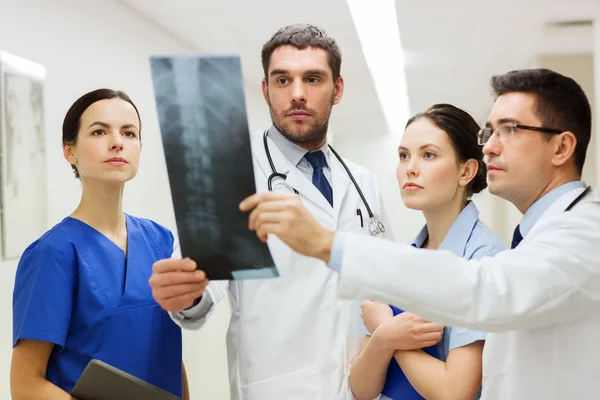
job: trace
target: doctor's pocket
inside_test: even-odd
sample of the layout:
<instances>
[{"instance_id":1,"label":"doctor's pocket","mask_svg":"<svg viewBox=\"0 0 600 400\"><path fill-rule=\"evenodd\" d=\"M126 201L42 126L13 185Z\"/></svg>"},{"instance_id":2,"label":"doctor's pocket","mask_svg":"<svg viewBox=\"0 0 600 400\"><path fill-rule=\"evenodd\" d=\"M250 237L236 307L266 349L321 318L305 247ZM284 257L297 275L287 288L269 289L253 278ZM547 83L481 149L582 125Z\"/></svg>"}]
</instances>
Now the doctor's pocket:
<instances>
[{"instance_id":1,"label":"doctor's pocket","mask_svg":"<svg viewBox=\"0 0 600 400\"><path fill-rule=\"evenodd\" d=\"M499 394L497 398L502 399L507 398L506 387L506 381L508 378L510 369L509 362L507 355L511 346L512 338L511 333L504 333L498 334L490 333L487 337L484 347L482 363L483 363L483 370L482 385L484 389L482 393L482 398L486 398L487 392L494 393L495 396Z\"/></svg>"},{"instance_id":2,"label":"doctor's pocket","mask_svg":"<svg viewBox=\"0 0 600 400\"><path fill-rule=\"evenodd\" d=\"M254 383L247 384L241 387L242 400L259 400L279 398L289 400L320 400L318 388L319 371L313 366L305 368Z\"/></svg>"},{"instance_id":3,"label":"doctor's pocket","mask_svg":"<svg viewBox=\"0 0 600 400\"><path fill-rule=\"evenodd\" d=\"M344 210L345 211L340 214L340 218L338 222L337 229L342 232L361 233L368 234L369 215L364 207L360 208L355 208L353 212Z\"/></svg>"}]
</instances>

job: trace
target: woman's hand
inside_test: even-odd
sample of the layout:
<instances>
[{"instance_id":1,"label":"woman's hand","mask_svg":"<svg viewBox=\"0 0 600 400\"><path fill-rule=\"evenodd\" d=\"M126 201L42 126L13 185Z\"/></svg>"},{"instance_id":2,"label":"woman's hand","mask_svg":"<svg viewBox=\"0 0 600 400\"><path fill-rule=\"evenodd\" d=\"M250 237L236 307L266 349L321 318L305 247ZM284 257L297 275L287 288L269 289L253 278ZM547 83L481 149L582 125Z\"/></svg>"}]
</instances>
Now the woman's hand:
<instances>
[{"instance_id":1,"label":"woman's hand","mask_svg":"<svg viewBox=\"0 0 600 400\"><path fill-rule=\"evenodd\" d=\"M413 350L428 347L436 344L442 339L444 326L437 323L429 322L414 314L408 312L404 312L393 317L387 322L379 325L375 330L373 335L384 347L396 350Z\"/></svg>"},{"instance_id":2,"label":"woman's hand","mask_svg":"<svg viewBox=\"0 0 600 400\"><path fill-rule=\"evenodd\" d=\"M364 323L370 334L371 334L382 324L391 321L394 317L392 309L386 304L381 303L369 300L364 300L361 305L361 317Z\"/></svg>"}]
</instances>

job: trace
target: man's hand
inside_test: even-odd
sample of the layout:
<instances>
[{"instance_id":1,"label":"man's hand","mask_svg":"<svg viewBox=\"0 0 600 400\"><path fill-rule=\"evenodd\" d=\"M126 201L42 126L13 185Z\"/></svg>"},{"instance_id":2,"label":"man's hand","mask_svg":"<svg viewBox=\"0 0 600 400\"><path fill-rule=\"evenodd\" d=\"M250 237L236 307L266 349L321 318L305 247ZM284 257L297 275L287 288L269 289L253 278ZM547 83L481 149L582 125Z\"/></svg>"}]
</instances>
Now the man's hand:
<instances>
[{"instance_id":1,"label":"man's hand","mask_svg":"<svg viewBox=\"0 0 600 400\"><path fill-rule=\"evenodd\" d=\"M195 261L188 259L176 259L172 258L158 261L153 264L153 274L149 280L149 284L152 289L152 293L155 300L163 309L173 312L178 312L192 306L196 300L202 296L209 281L206 277L204 271L198 270Z\"/></svg>"},{"instance_id":2,"label":"man's hand","mask_svg":"<svg viewBox=\"0 0 600 400\"><path fill-rule=\"evenodd\" d=\"M297 252L307 256L319 258L326 262L329 262L335 232L323 228L310 214L304 207L296 195L270 192L251 195L240 203L240 208L243 212L252 210L249 217L249 229L254 230L261 241L266 242L268 234L274 234L281 240Z\"/></svg>"},{"instance_id":3,"label":"man's hand","mask_svg":"<svg viewBox=\"0 0 600 400\"><path fill-rule=\"evenodd\" d=\"M369 300L366 300L361 303L361 317L366 327L371 334L382 324L391 321L394 317L392 309L386 304L381 303Z\"/></svg>"},{"instance_id":4,"label":"man's hand","mask_svg":"<svg viewBox=\"0 0 600 400\"><path fill-rule=\"evenodd\" d=\"M375 329L372 338L377 340L381 343L383 347L396 350L413 350L431 346L436 344L442 339L444 326L440 324L426 321L420 317L408 312L403 312Z\"/></svg>"}]
</instances>

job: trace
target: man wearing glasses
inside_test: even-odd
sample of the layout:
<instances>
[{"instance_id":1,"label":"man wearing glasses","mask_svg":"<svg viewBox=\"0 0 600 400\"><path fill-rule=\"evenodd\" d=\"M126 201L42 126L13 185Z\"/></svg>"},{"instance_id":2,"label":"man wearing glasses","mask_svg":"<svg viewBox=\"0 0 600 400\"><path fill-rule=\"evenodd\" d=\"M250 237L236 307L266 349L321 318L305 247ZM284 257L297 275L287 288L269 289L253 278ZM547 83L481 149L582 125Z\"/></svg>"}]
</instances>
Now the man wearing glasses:
<instances>
[{"instance_id":1,"label":"man wearing glasses","mask_svg":"<svg viewBox=\"0 0 600 400\"><path fill-rule=\"evenodd\" d=\"M372 299L391 304L437 322L489 332L483 355L483 400L526 399L597 399L600 392L600 191L588 189L580 179L591 134L591 112L589 103L581 88L574 80L545 69L514 71L491 79L496 98L485 128L477 134L487 159L489 191L514 204L524 215L514 234L511 249L483 259L467 261L448 252L416 249L409 246L347 233L335 233L323 228L289 197L272 194L256 194L240 204L243 210L252 210L249 226L264 240L269 233L275 234L299 253L323 259L329 267L339 272L339 297L356 299Z\"/></svg>"}]
</instances>

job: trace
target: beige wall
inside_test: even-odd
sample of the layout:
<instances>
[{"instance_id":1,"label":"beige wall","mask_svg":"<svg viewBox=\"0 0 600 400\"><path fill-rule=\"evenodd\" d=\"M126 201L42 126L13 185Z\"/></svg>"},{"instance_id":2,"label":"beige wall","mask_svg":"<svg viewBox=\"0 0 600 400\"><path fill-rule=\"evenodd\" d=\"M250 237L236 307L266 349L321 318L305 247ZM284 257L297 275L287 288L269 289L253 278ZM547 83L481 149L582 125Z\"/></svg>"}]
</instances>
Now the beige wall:
<instances>
[{"instance_id":1,"label":"beige wall","mask_svg":"<svg viewBox=\"0 0 600 400\"><path fill-rule=\"evenodd\" d=\"M580 54L578 55L544 55L539 58L539 66L550 69L572 78L580 84L585 92L590 102L592 108L593 122L596 115L594 81L594 66L592 54ZM588 149L583 174L583 180L589 184L596 186L598 183L598 175L597 170L598 166L596 146L597 140L594 132L596 127L593 127L591 140Z\"/></svg>"},{"instance_id":2,"label":"beige wall","mask_svg":"<svg viewBox=\"0 0 600 400\"><path fill-rule=\"evenodd\" d=\"M46 67L45 103L48 197L48 229L75 209L80 197L80 183L73 178L71 169L62 156L61 143L61 126L64 115L73 101L87 91L101 87L109 87L126 91L137 104L144 123L142 160L138 176L126 186L124 205L125 211L137 216L151 218L175 231L175 223L153 95L148 56L152 54L187 53L191 51L157 27L144 20L117 1L35 0L0 0L0 49L31 60ZM202 332L184 332L184 357L190 379L193 399L228 399L227 371L224 334L228 324L229 311L225 301L218 309L214 317ZM12 337L12 292L17 261L0 261L0 320L6 322L0 332L0 399L9 399L9 372ZM246 93L251 126L259 126L268 117L257 88L248 88Z\"/></svg>"}]
</instances>

